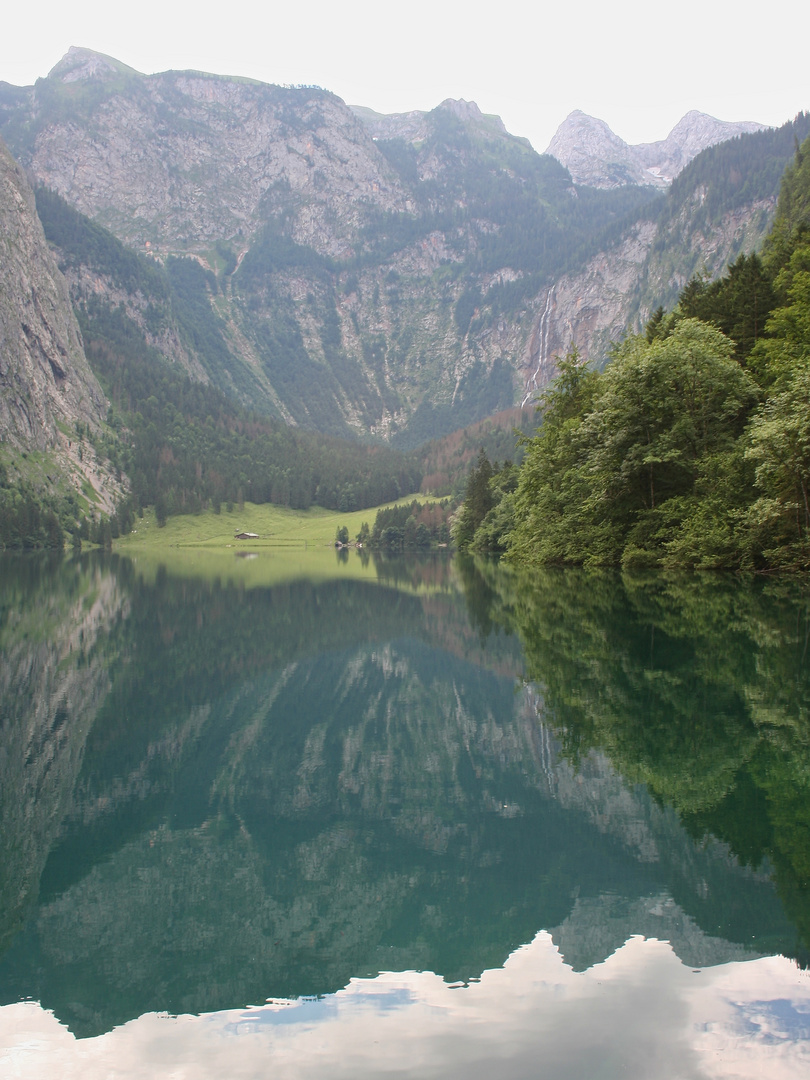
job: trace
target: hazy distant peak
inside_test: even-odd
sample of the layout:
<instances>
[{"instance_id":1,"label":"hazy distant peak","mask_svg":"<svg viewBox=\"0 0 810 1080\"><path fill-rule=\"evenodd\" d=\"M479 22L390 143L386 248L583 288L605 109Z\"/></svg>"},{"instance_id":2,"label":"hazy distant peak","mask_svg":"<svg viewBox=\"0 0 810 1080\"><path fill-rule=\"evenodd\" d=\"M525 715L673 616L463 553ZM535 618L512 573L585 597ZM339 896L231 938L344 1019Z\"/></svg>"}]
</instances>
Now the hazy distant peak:
<instances>
[{"instance_id":1,"label":"hazy distant peak","mask_svg":"<svg viewBox=\"0 0 810 1080\"><path fill-rule=\"evenodd\" d=\"M476 102L459 99L447 98L440 103L438 108L444 109L451 112L461 119L478 120L482 118L482 114Z\"/></svg>"},{"instance_id":2,"label":"hazy distant peak","mask_svg":"<svg viewBox=\"0 0 810 1080\"><path fill-rule=\"evenodd\" d=\"M713 143L745 133L750 133L761 130L767 126L759 123L750 121L740 122L724 122L708 114L692 109L673 128L664 142L677 144L692 157ZM712 139L712 143L706 143L707 137Z\"/></svg>"},{"instance_id":3,"label":"hazy distant peak","mask_svg":"<svg viewBox=\"0 0 810 1080\"><path fill-rule=\"evenodd\" d=\"M620 137L616 135L605 121L590 115L581 110L573 110L558 128L555 138L562 132L573 127L585 129L591 129L602 132L613 141L624 143Z\"/></svg>"},{"instance_id":4,"label":"hazy distant peak","mask_svg":"<svg viewBox=\"0 0 810 1080\"><path fill-rule=\"evenodd\" d=\"M613 132L603 120L591 116L580 110L574 110L560 125L545 152L558 160L568 169L576 183L599 187L618 187L623 185L644 183L643 170L634 160L632 148Z\"/></svg>"},{"instance_id":5,"label":"hazy distant peak","mask_svg":"<svg viewBox=\"0 0 810 1080\"><path fill-rule=\"evenodd\" d=\"M742 134L760 130L766 126L755 122L724 122L697 110L691 110L673 128L667 138L655 142L630 145L614 133L606 123L579 110L575 110L560 125L546 151L568 168L575 182L594 187L608 188L631 184L658 186L666 185L703 149Z\"/></svg>"},{"instance_id":6,"label":"hazy distant peak","mask_svg":"<svg viewBox=\"0 0 810 1080\"><path fill-rule=\"evenodd\" d=\"M109 77L123 73L138 74L135 70L115 59L104 54L82 47L71 46L67 52L48 74L48 78L55 78L64 83L76 82Z\"/></svg>"},{"instance_id":7,"label":"hazy distant peak","mask_svg":"<svg viewBox=\"0 0 810 1080\"><path fill-rule=\"evenodd\" d=\"M559 127L549 146L545 152L556 156L553 148L570 142L573 136L591 145L603 144L624 151L628 150L628 144L612 131L606 122L600 119L589 115L580 110L572 111Z\"/></svg>"}]
</instances>

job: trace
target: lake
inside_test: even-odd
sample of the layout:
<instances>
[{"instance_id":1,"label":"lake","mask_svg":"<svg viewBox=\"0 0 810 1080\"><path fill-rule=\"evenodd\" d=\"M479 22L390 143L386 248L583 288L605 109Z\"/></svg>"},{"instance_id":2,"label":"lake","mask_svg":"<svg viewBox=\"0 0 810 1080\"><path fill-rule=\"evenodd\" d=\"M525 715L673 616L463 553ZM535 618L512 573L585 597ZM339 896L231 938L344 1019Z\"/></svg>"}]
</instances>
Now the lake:
<instances>
[{"instance_id":1,"label":"lake","mask_svg":"<svg viewBox=\"0 0 810 1080\"><path fill-rule=\"evenodd\" d=\"M810 1062L810 587L798 581L545 571L513 573L494 563L446 558L382 559L355 552L264 551L251 558L175 552L149 560L90 554L72 558L2 557L0 575L0 1076L18 1078L490 1077L601 1078L806 1077Z\"/></svg>"}]
</instances>

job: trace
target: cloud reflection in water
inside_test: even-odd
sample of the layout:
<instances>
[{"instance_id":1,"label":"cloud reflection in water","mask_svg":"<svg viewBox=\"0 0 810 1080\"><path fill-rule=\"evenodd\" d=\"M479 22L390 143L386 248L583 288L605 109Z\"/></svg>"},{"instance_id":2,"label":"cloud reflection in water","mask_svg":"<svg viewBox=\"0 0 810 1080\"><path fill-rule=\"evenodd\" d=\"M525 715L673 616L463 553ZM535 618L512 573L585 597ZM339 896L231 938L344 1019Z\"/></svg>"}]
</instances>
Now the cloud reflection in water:
<instances>
[{"instance_id":1,"label":"cloud reflection in water","mask_svg":"<svg viewBox=\"0 0 810 1080\"><path fill-rule=\"evenodd\" d=\"M101 1036L78 1041L50 1014L31 1002L0 1009L0 1073L21 1080L57 1074L64 1080L153 1077L244 1080L272 1075L275 1080L310 1080L407 1075L416 1078L459 1076L513 1078L539 1075L556 1080L621 1077L642 1080L716 1077L789 1080L810 1075L810 977L785 958L765 958L695 971L682 965L666 942L633 938L603 963L579 973L566 966L548 934L541 931L532 942L513 953L502 969L485 971L479 982L453 987L430 972L383 973L375 978L353 979L342 991L323 997L192 1016L145 1015Z\"/></svg>"}]
</instances>

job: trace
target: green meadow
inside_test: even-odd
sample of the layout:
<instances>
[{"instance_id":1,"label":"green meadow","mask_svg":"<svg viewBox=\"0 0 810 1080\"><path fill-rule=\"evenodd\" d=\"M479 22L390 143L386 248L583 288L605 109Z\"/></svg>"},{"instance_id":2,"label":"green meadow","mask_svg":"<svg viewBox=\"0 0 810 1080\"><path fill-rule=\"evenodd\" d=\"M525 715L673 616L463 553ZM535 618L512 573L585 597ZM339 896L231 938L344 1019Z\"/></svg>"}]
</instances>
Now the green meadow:
<instances>
[{"instance_id":1,"label":"green meadow","mask_svg":"<svg viewBox=\"0 0 810 1080\"><path fill-rule=\"evenodd\" d=\"M153 508L146 508L143 518L137 518L132 533L114 541L114 550L130 558L141 575L152 581L163 569L180 576L199 577L231 583L247 588L268 586L305 577L315 581L341 577L377 581L378 575L374 561L361 550L335 550L334 543L337 529L345 525L352 541L359 532L363 521L372 526L379 507L344 514L315 507L305 511L297 511L268 504L260 505L245 503L243 508L216 514L209 510L200 514L170 517L164 526L158 527ZM429 501L425 496L410 496L385 506L411 502L416 497L422 502ZM242 532L256 533L257 539L237 540L236 534Z\"/></svg>"},{"instance_id":2,"label":"green meadow","mask_svg":"<svg viewBox=\"0 0 810 1080\"><path fill-rule=\"evenodd\" d=\"M123 551L144 550L148 548L186 548L259 550L264 548L326 546L334 544L337 529L345 525L352 541L359 532L363 521L373 525L377 510L419 499L422 503L433 500L423 495L413 495L383 506L344 514L315 506L304 512L273 505L245 503L243 507L216 514L210 510L194 515L172 516L162 527L158 527L153 508L145 509L143 519L137 519L132 533L115 541L115 549ZM234 538L240 532L257 533L258 539L239 541Z\"/></svg>"}]
</instances>

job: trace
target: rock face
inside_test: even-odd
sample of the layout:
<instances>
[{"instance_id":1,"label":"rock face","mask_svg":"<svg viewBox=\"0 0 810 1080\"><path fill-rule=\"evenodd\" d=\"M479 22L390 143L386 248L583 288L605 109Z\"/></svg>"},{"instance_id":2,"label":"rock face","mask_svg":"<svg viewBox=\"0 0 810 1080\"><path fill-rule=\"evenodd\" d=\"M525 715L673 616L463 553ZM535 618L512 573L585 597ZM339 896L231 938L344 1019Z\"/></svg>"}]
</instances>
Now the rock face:
<instances>
[{"instance_id":1,"label":"rock face","mask_svg":"<svg viewBox=\"0 0 810 1080\"><path fill-rule=\"evenodd\" d=\"M580 274L565 275L546 290L539 318L537 308L527 350L523 353L521 370L524 392L522 403L526 404L553 379L556 369L556 359L575 347L583 357L605 356L611 343L618 340L634 314L638 283L649 258L657 227L651 222L641 222L624 240L617 249L594 256Z\"/></svg>"},{"instance_id":2,"label":"rock face","mask_svg":"<svg viewBox=\"0 0 810 1080\"><path fill-rule=\"evenodd\" d=\"M761 199L723 215L719 221L695 227L694 211L702 196L698 190L684 209L672 219L640 222L629 231L618 246L594 256L578 274L564 275L538 297L533 306L531 330L519 362L524 404L528 404L555 377L556 359L575 347L581 356L603 364L612 344L619 342L628 330L641 330L658 305L671 309L689 279L710 267L720 271L742 253L749 254L759 248L775 210L776 198Z\"/></svg>"},{"instance_id":3,"label":"rock face","mask_svg":"<svg viewBox=\"0 0 810 1080\"><path fill-rule=\"evenodd\" d=\"M642 184L665 188L699 152L709 147L744 133L761 130L766 126L753 122L728 123L694 110L685 115L664 140L636 145L628 144L614 133L605 122L578 110L571 113L559 127L546 151L568 168L575 182L598 188L612 188L630 184Z\"/></svg>"},{"instance_id":4,"label":"rock face","mask_svg":"<svg viewBox=\"0 0 810 1080\"><path fill-rule=\"evenodd\" d=\"M751 121L737 122L726 122L692 109L674 127L665 140L647 144L639 144L633 148L639 155L647 169L673 179L695 157L704 149L743 134L764 130L766 125Z\"/></svg>"},{"instance_id":5,"label":"rock face","mask_svg":"<svg viewBox=\"0 0 810 1080\"><path fill-rule=\"evenodd\" d=\"M58 425L73 427L76 419L95 427L102 421L106 407L105 398L87 363L66 284L47 245L35 207L34 196L21 169L0 142L0 314L0 431L2 438L19 449L51 450L62 443Z\"/></svg>"},{"instance_id":6,"label":"rock face","mask_svg":"<svg viewBox=\"0 0 810 1080\"><path fill-rule=\"evenodd\" d=\"M726 259L757 244L767 226L772 203L749 201L693 230L689 221L653 206L650 185L661 188L703 146L758 125L724 125L701 114L688 114L663 142L630 148L601 122L576 112L562 126L547 155L540 155L471 102L448 99L432 111L385 116L357 108L318 88L283 88L189 71L143 76L115 60L83 49L71 49L46 78L29 88L0 87L0 128L21 164L34 178L142 255L171 267L174 256L192 257L199 285L193 301L213 315L205 330L155 322L155 305L144 293L127 292L110 268L61 254L74 300L126 318L144 342L199 379L210 379L245 403L289 423L342 435L353 433L413 445L529 399L553 377L556 357L575 344L583 356L604 362L609 345L674 296L695 269L719 273ZM601 189L583 192L571 178ZM27 430L48 428L41 418Z\"/></svg>"},{"instance_id":7,"label":"rock face","mask_svg":"<svg viewBox=\"0 0 810 1080\"><path fill-rule=\"evenodd\" d=\"M131 246L154 251L200 250L220 239L236 237L245 244L273 214L304 206L296 216L294 239L336 258L351 253L352 239L371 205L387 211L405 209L406 195L362 124L336 96L317 89L289 89L193 72L170 72L145 77L109 58L74 47L34 90L32 105L34 139L19 151L20 160L37 178ZM78 116L65 116L64 101L79 101Z\"/></svg>"}]
</instances>

